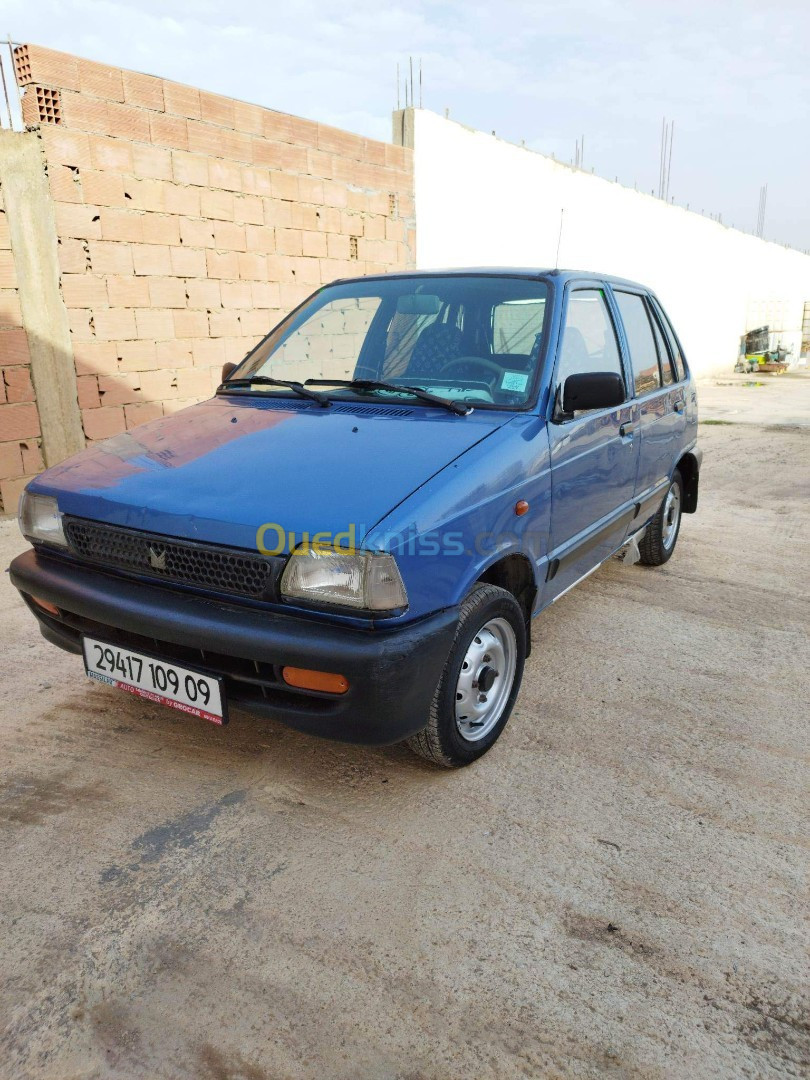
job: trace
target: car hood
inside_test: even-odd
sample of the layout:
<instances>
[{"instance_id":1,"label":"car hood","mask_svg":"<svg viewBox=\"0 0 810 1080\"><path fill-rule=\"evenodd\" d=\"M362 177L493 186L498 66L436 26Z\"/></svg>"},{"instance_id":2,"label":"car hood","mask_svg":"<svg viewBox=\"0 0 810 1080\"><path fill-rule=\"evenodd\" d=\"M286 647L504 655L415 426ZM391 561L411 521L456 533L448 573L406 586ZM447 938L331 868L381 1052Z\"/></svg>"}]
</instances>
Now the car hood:
<instances>
[{"instance_id":1,"label":"car hood","mask_svg":"<svg viewBox=\"0 0 810 1080\"><path fill-rule=\"evenodd\" d=\"M279 526L264 532L266 547L275 548L283 531L286 551L316 533L343 534L353 526L355 542L422 484L505 422L509 415L479 410L463 418L436 408L340 403L327 408L287 399L219 397L100 443L48 470L34 481L30 490L57 495L63 513L161 534L254 549L261 525Z\"/></svg>"}]
</instances>

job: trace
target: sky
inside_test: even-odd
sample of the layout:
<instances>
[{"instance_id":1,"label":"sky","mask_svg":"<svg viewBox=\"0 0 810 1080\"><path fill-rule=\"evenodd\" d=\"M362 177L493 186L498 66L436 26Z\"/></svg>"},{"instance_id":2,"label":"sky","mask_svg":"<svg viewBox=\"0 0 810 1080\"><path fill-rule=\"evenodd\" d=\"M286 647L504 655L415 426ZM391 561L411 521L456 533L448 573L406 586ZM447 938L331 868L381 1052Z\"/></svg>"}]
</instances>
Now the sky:
<instances>
[{"instance_id":1,"label":"sky","mask_svg":"<svg viewBox=\"0 0 810 1080\"><path fill-rule=\"evenodd\" d=\"M810 250L810 63L810 4L805 0L557 0L502 0L487 3L459 0L289 0L174 3L163 0L0 0L0 27L4 35L183 82L378 138L388 140L397 95L396 66L406 69L409 55L423 62L423 106L464 123L566 161L573 161L576 140L584 135L584 168L643 190L657 190L662 118L674 121L670 194L677 204L721 217L724 223L754 232L761 185L768 183L765 238Z\"/></svg>"}]
</instances>

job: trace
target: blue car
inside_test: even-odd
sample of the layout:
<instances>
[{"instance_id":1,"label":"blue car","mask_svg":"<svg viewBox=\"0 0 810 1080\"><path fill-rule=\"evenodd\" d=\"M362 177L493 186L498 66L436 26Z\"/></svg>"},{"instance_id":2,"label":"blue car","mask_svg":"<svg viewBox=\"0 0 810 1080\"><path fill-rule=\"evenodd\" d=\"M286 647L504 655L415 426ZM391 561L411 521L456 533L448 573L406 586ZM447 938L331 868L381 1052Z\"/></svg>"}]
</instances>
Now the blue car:
<instances>
[{"instance_id":1,"label":"blue car","mask_svg":"<svg viewBox=\"0 0 810 1080\"><path fill-rule=\"evenodd\" d=\"M464 766L484 754L501 735L519 692L534 617L623 548L628 561L659 567L673 555L683 515L698 507L697 396L676 333L656 296L642 285L601 275L563 271L479 269L404 273L339 281L317 291L277 326L239 365L227 364L215 398L91 447L36 477L21 497L20 524L33 547L13 561L10 575L49 642L83 657L86 673L93 679L224 725L230 704L312 734L364 745L404 741L428 760L449 767Z\"/></svg>"}]
</instances>

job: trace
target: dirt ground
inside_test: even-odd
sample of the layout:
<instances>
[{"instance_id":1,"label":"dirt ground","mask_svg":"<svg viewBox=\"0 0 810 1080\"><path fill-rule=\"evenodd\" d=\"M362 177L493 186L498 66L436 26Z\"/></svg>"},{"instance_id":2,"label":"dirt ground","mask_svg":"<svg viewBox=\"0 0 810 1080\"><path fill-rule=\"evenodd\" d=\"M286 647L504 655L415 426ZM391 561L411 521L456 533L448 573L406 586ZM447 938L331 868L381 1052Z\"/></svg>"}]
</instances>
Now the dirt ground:
<instances>
[{"instance_id":1,"label":"dirt ground","mask_svg":"<svg viewBox=\"0 0 810 1080\"><path fill-rule=\"evenodd\" d=\"M544 1076L799 1077L810 1060L806 935L801 922L807 882L810 439L805 429L702 425L705 453L700 513L685 520L676 556L657 571L611 562L536 621L534 650L516 711L499 745L477 765L458 773L432 770L403 749L367 750L318 741L239 713L224 731L85 680L80 661L47 645L5 578L0 589L0 1076L68 1080L115 1077L275 1080L290 1078L438 1080ZM12 521L0 524L3 565L24 546Z\"/></svg>"}]
</instances>

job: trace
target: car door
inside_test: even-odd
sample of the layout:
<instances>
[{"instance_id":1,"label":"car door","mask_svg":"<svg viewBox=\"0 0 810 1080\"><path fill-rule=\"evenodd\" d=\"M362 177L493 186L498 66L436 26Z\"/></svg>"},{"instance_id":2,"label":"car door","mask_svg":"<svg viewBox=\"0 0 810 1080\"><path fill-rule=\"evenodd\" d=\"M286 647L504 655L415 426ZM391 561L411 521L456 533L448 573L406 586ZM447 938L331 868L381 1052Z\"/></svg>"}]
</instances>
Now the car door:
<instances>
[{"instance_id":1,"label":"car door","mask_svg":"<svg viewBox=\"0 0 810 1080\"><path fill-rule=\"evenodd\" d=\"M629 393L623 405L566 416L559 412L563 385L569 375L585 372L615 372L622 377L626 389L629 385L621 354L613 315L603 285L583 282L568 286L552 386L555 409L549 424L552 497L550 551L544 602L554 599L620 547L635 510L633 499L637 468L637 441L633 428L634 405Z\"/></svg>"},{"instance_id":2,"label":"car door","mask_svg":"<svg viewBox=\"0 0 810 1080\"><path fill-rule=\"evenodd\" d=\"M641 525L657 510L678 457L683 435L683 393L676 383L673 361L660 324L647 295L630 287L614 286L612 291L620 316L625 346L631 367L636 405L636 417L638 448L638 465L635 489L636 500L640 505L637 525Z\"/></svg>"}]
</instances>

